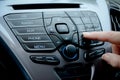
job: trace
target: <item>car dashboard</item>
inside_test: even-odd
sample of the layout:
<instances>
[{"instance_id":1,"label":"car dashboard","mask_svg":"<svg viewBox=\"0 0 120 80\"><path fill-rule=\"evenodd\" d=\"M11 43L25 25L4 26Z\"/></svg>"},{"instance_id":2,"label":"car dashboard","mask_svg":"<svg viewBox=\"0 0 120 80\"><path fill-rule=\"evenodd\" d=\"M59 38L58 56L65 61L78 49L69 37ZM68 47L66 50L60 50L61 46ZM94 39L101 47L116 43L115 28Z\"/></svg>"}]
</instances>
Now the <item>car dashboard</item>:
<instances>
[{"instance_id":1,"label":"car dashboard","mask_svg":"<svg viewBox=\"0 0 120 80\"><path fill-rule=\"evenodd\" d=\"M105 53L107 52L111 52L111 47L110 43L106 42L103 42L95 40L89 40L84 38L82 34L83 32L104 31L112 31L110 14L108 5L108 1L102 0L25 0L27 1L21 0L1 0L0 3L0 38L3 45L9 49L8 52L21 72L21 73L25 78L27 80L113 80L114 75L111 75L116 71L112 71L113 68L105 63L105 62L101 60L101 56ZM110 76L106 75L109 73Z\"/></svg>"}]
</instances>

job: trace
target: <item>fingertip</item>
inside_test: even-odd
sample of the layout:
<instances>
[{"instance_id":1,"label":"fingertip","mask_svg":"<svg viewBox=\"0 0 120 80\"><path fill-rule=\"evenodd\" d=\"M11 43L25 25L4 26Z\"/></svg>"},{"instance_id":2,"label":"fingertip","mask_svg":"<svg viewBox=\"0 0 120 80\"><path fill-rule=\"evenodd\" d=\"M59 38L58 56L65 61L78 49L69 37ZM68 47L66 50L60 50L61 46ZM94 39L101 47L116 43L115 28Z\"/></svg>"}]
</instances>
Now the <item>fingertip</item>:
<instances>
[{"instance_id":1,"label":"fingertip","mask_svg":"<svg viewBox=\"0 0 120 80\"><path fill-rule=\"evenodd\" d=\"M102 59L112 66L112 67L119 68L120 68L120 56L116 54L111 53L107 53L103 55L102 54Z\"/></svg>"},{"instance_id":2,"label":"fingertip","mask_svg":"<svg viewBox=\"0 0 120 80\"><path fill-rule=\"evenodd\" d=\"M83 32L83 37L85 37L90 36L90 32Z\"/></svg>"},{"instance_id":3,"label":"fingertip","mask_svg":"<svg viewBox=\"0 0 120 80\"><path fill-rule=\"evenodd\" d=\"M107 53L102 55L102 59L106 61L109 61L110 57L111 58L110 54L112 53Z\"/></svg>"}]
</instances>

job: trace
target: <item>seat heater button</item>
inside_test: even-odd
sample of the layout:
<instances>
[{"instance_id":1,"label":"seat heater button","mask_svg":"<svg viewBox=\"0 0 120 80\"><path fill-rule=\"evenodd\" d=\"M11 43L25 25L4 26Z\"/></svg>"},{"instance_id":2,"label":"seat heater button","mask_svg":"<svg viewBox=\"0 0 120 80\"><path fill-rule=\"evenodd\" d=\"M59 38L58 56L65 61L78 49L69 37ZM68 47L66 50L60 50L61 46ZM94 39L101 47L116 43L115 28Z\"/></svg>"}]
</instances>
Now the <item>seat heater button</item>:
<instances>
[{"instance_id":1,"label":"seat heater button","mask_svg":"<svg viewBox=\"0 0 120 80\"><path fill-rule=\"evenodd\" d=\"M58 33L63 34L69 33L68 25L63 23L61 24L56 24L55 26Z\"/></svg>"},{"instance_id":2,"label":"seat heater button","mask_svg":"<svg viewBox=\"0 0 120 80\"><path fill-rule=\"evenodd\" d=\"M30 56L30 58L33 62L41 64L47 64L52 65L56 65L60 63L59 59L55 56L53 55L34 55Z\"/></svg>"},{"instance_id":3,"label":"seat heater button","mask_svg":"<svg viewBox=\"0 0 120 80\"><path fill-rule=\"evenodd\" d=\"M59 64L60 62L57 57L53 56L46 56L46 63L51 64Z\"/></svg>"},{"instance_id":4,"label":"seat heater button","mask_svg":"<svg viewBox=\"0 0 120 80\"><path fill-rule=\"evenodd\" d=\"M44 62L45 60L45 56L31 56L31 59L36 62Z\"/></svg>"},{"instance_id":5,"label":"seat heater button","mask_svg":"<svg viewBox=\"0 0 120 80\"><path fill-rule=\"evenodd\" d=\"M100 57L105 53L105 49L103 48L99 49L86 52L84 56L85 60L87 61L91 61Z\"/></svg>"}]
</instances>

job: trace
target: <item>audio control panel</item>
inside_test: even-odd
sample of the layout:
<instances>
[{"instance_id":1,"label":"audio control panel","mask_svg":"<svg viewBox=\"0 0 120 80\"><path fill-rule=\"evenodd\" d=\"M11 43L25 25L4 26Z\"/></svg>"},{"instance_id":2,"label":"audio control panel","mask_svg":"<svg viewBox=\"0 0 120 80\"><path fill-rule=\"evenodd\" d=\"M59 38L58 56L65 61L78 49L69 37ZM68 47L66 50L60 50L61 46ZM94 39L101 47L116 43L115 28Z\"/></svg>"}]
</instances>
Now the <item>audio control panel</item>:
<instances>
[{"instance_id":1,"label":"audio control panel","mask_svg":"<svg viewBox=\"0 0 120 80\"><path fill-rule=\"evenodd\" d=\"M71 11L66 12L62 11L60 12L55 13L53 12L45 12L27 13L19 13L9 14L4 17L9 26L14 33L17 38L22 46L26 51L44 51L42 52L51 51L57 49L62 45L65 44L71 44L80 47L84 47L84 45L90 44L90 47L96 46L102 44L101 42L97 41L90 41L87 43L83 41L86 41L82 39L82 34L83 32L98 31L102 31L101 25L99 19L96 14L95 12L89 11L77 11L69 12Z\"/></svg>"},{"instance_id":2,"label":"audio control panel","mask_svg":"<svg viewBox=\"0 0 120 80\"><path fill-rule=\"evenodd\" d=\"M110 20L109 13L106 2L105 0L63 0L56 0L58 1L50 0L30 0L30 2L27 2L19 0L9 0L11 1L6 0L4 1L0 1L0 8L4 8L5 9L0 9L0 38L5 42L1 44L6 44L6 45L11 52L9 52L11 56L19 67L21 71L25 75L26 79L27 80L92 80L94 78L94 74L96 70L101 68L97 66L97 62L101 61L101 57L104 53L109 52L110 52L110 43L95 40L91 40L84 38L83 33L83 32L106 31L111 31L110 24Z\"/></svg>"}]
</instances>

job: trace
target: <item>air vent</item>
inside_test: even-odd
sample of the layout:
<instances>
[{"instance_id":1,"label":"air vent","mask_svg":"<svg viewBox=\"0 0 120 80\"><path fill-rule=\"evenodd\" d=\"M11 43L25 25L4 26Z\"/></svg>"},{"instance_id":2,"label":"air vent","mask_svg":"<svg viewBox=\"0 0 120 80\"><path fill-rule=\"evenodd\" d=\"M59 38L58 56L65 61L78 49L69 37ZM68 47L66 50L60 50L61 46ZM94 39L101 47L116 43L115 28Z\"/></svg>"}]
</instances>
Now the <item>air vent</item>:
<instances>
[{"instance_id":1,"label":"air vent","mask_svg":"<svg viewBox=\"0 0 120 80\"><path fill-rule=\"evenodd\" d=\"M59 4L61 3L57 4L59 3L56 3L52 4L29 4L15 5L10 5L12 6L14 10L18 10L29 9L50 9L63 8L80 8L80 4L71 4L63 3Z\"/></svg>"}]
</instances>

